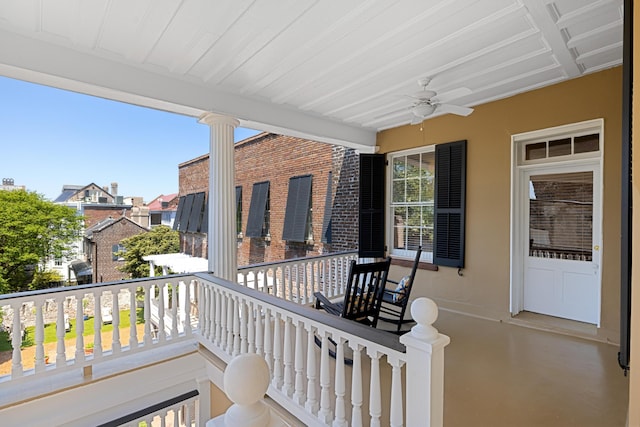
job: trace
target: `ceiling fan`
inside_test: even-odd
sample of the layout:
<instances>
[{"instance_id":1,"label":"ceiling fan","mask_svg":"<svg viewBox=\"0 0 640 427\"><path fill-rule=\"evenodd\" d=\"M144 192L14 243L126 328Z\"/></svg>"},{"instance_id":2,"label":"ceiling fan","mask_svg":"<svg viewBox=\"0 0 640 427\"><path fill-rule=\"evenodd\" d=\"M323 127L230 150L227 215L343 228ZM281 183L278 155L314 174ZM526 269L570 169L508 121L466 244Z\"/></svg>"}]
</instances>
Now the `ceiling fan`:
<instances>
[{"instance_id":1,"label":"ceiling fan","mask_svg":"<svg viewBox=\"0 0 640 427\"><path fill-rule=\"evenodd\" d=\"M471 90L467 88L461 88L448 92L443 96L439 97L436 91L426 89L431 81L431 77L426 77L418 80L418 84L422 89L410 98L416 99L410 108L413 118L410 124L420 124L428 116L435 112L450 113L462 116L467 116L473 112L473 108L444 103L448 99L455 99L470 94Z\"/></svg>"}]
</instances>

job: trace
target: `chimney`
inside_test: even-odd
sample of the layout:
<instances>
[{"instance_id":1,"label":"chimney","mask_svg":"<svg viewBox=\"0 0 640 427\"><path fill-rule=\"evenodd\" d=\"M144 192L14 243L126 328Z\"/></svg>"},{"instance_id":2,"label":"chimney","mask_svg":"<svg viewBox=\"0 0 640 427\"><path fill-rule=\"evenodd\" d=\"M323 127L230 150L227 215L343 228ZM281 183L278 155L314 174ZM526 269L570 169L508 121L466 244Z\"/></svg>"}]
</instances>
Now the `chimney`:
<instances>
[{"instance_id":1,"label":"chimney","mask_svg":"<svg viewBox=\"0 0 640 427\"><path fill-rule=\"evenodd\" d=\"M118 183L116 182L112 182L111 185L111 192L112 196L116 197L118 194Z\"/></svg>"}]
</instances>

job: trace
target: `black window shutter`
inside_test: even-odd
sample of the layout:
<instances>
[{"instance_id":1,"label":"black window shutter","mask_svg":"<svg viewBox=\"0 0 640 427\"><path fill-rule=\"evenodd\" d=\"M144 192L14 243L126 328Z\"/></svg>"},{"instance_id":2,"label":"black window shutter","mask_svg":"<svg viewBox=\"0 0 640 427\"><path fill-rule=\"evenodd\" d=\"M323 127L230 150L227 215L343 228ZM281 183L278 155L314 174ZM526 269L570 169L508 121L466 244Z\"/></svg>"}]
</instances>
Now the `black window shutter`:
<instances>
[{"instance_id":1,"label":"black window shutter","mask_svg":"<svg viewBox=\"0 0 640 427\"><path fill-rule=\"evenodd\" d=\"M181 196L179 199L176 215L173 225L173 230L177 230L180 228L178 228L182 219L184 208L186 196Z\"/></svg>"},{"instance_id":2,"label":"black window shutter","mask_svg":"<svg viewBox=\"0 0 640 427\"><path fill-rule=\"evenodd\" d=\"M204 192L200 192L195 194L190 216L187 228L187 231L195 233L199 231L201 227L202 215L203 208L204 204Z\"/></svg>"},{"instance_id":3,"label":"black window shutter","mask_svg":"<svg viewBox=\"0 0 640 427\"><path fill-rule=\"evenodd\" d=\"M435 156L435 187L434 214L435 218L434 225L434 253L433 262L437 265L463 268L464 264L465 220L466 174L466 140L444 144L436 145Z\"/></svg>"},{"instance_id":4,"label":"black window shutter","mask_svg":"<svg viewBox=\"0 0 640 427\"><path fill-rule=\"evenodd\" d=\"M323 218L322 233L321 241L324 243L332 243L332 224L331 220L332 214L332 173L331 170L328 174L328 180L326 194L325 205L325 209Z\"/></svg>"},{"instance_id":5,"label":"black window shutter","mask_svg":"<svg viewBox=\"0 0 640 427\"><path fill-rule=\"evenodd\" d=\"M236 209L238 212L240 203L242 191L242 186L237 186L235 187L236 195Z\"/></svg>"},{"instance_id":6,"label":"black window shutter","mask_svg":"<svg viewBox=\"0 0 640 427\"><path fill-rule=\"evenodd\" d=\"M312 175L303 175L305 176L290 177L289 184L282 239L286 241L303 242L306 240L307 220L309 213L310 202L312 183Z\"/></svg>"},{"instance_id":7,"label":"black window shutter","mask_svg":"<svg viewBox=\"0 0 640 427\"><path fill-rule=\"evenodd\" d=\"M384 233L385 227L384 221L385 163L385 156L381 154L360 154L359 193L359 257L366 258L384 257L385 241Z\"/></svg>"},{"instance_id":8,"label":"black window shutter","mask_svg":"<svg viewBox=\"0 0 640 427\"><path fill-rule=\"evenodd\" d=\"M257 238L262 237L262 230L264 219L267 198L269 190L269 181L257 183L253 185L246 232L246 237L252 237Z\"/></svg>"},{"instance_id":9,"label":"black window shutter","mask_svg":"<svg viewBox=\"0 0 640 427\"><path fill-rule=\"evenodd\" d=\"M183 211L181 216L181 220L179 226L179 231L186 232L188 224L191 214L193 203L195 197L195 193L186 195Z\"/></svg>"}]
</instances>

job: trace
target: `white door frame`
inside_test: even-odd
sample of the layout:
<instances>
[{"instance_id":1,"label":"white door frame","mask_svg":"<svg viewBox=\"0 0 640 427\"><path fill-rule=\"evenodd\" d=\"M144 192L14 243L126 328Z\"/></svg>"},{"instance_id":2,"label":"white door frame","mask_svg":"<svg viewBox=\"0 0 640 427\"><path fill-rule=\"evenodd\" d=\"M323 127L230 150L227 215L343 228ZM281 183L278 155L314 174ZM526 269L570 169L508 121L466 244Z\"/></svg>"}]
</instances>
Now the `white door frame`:
<instances>
[{"instance_id":1,"label":"white door frame","mask_svg":"<svg viewBox=\"0 0 640 427\"><path fill-rule=\"evenodd\" d=\"M534 162L530 165L523 164L520 158L523 150L519 148L529 141L588 131L600 134L600 150L598 155L587 158L581 158L577 156L568 160L553 161L551 166L556 167L572 165L583 165L599 163L599 170L600 182L594 184L598 186L599 200L594 200L594 209L599 209L599 224L594 224L594 238L593 245L599 245L599 250L594 252L594 257L598 257L599 270L597 279L600 284L598 295L598 317L597 326L600 327L601 315L602 269L602 255L603 251L602 242L603 202L603 187L604 119L596 119L578 123L513 135L511 139L511 177L510 264L510 312L513 317L523 310L524 302L524 253L523 248L525 236L521 222L524 214L523 210L525 205L523 198L529 194L521 191L524 171L533 168L538 169L547 162Z\"/></svg>"}]
</instances>

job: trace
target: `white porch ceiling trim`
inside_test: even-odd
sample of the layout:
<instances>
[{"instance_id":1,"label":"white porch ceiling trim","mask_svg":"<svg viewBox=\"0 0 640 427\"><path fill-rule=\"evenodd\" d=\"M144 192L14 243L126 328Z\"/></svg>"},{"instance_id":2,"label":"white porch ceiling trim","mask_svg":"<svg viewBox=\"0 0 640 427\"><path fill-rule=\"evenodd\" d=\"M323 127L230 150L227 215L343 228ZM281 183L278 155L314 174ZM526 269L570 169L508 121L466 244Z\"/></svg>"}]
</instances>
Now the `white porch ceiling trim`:
<instances>
[{"instance_id":1,"label":"white porch ceiling trim","mask_svg":"<svg viewBox=\"0 0 640 427\"><path fill-rule=\"evenodd\" d=\"M240 95L220 91L167 75L160 70L154 73L119 62L96 56L89 56L79 51L43 42L0 30L0 73L5 76L123 102L190 116L196 119L206 111L231 116L240 120L241 126L355 148L363 152L375 152L376 131L348 125L268 102L246 98Z\"/></svg>"}]
</instances>

